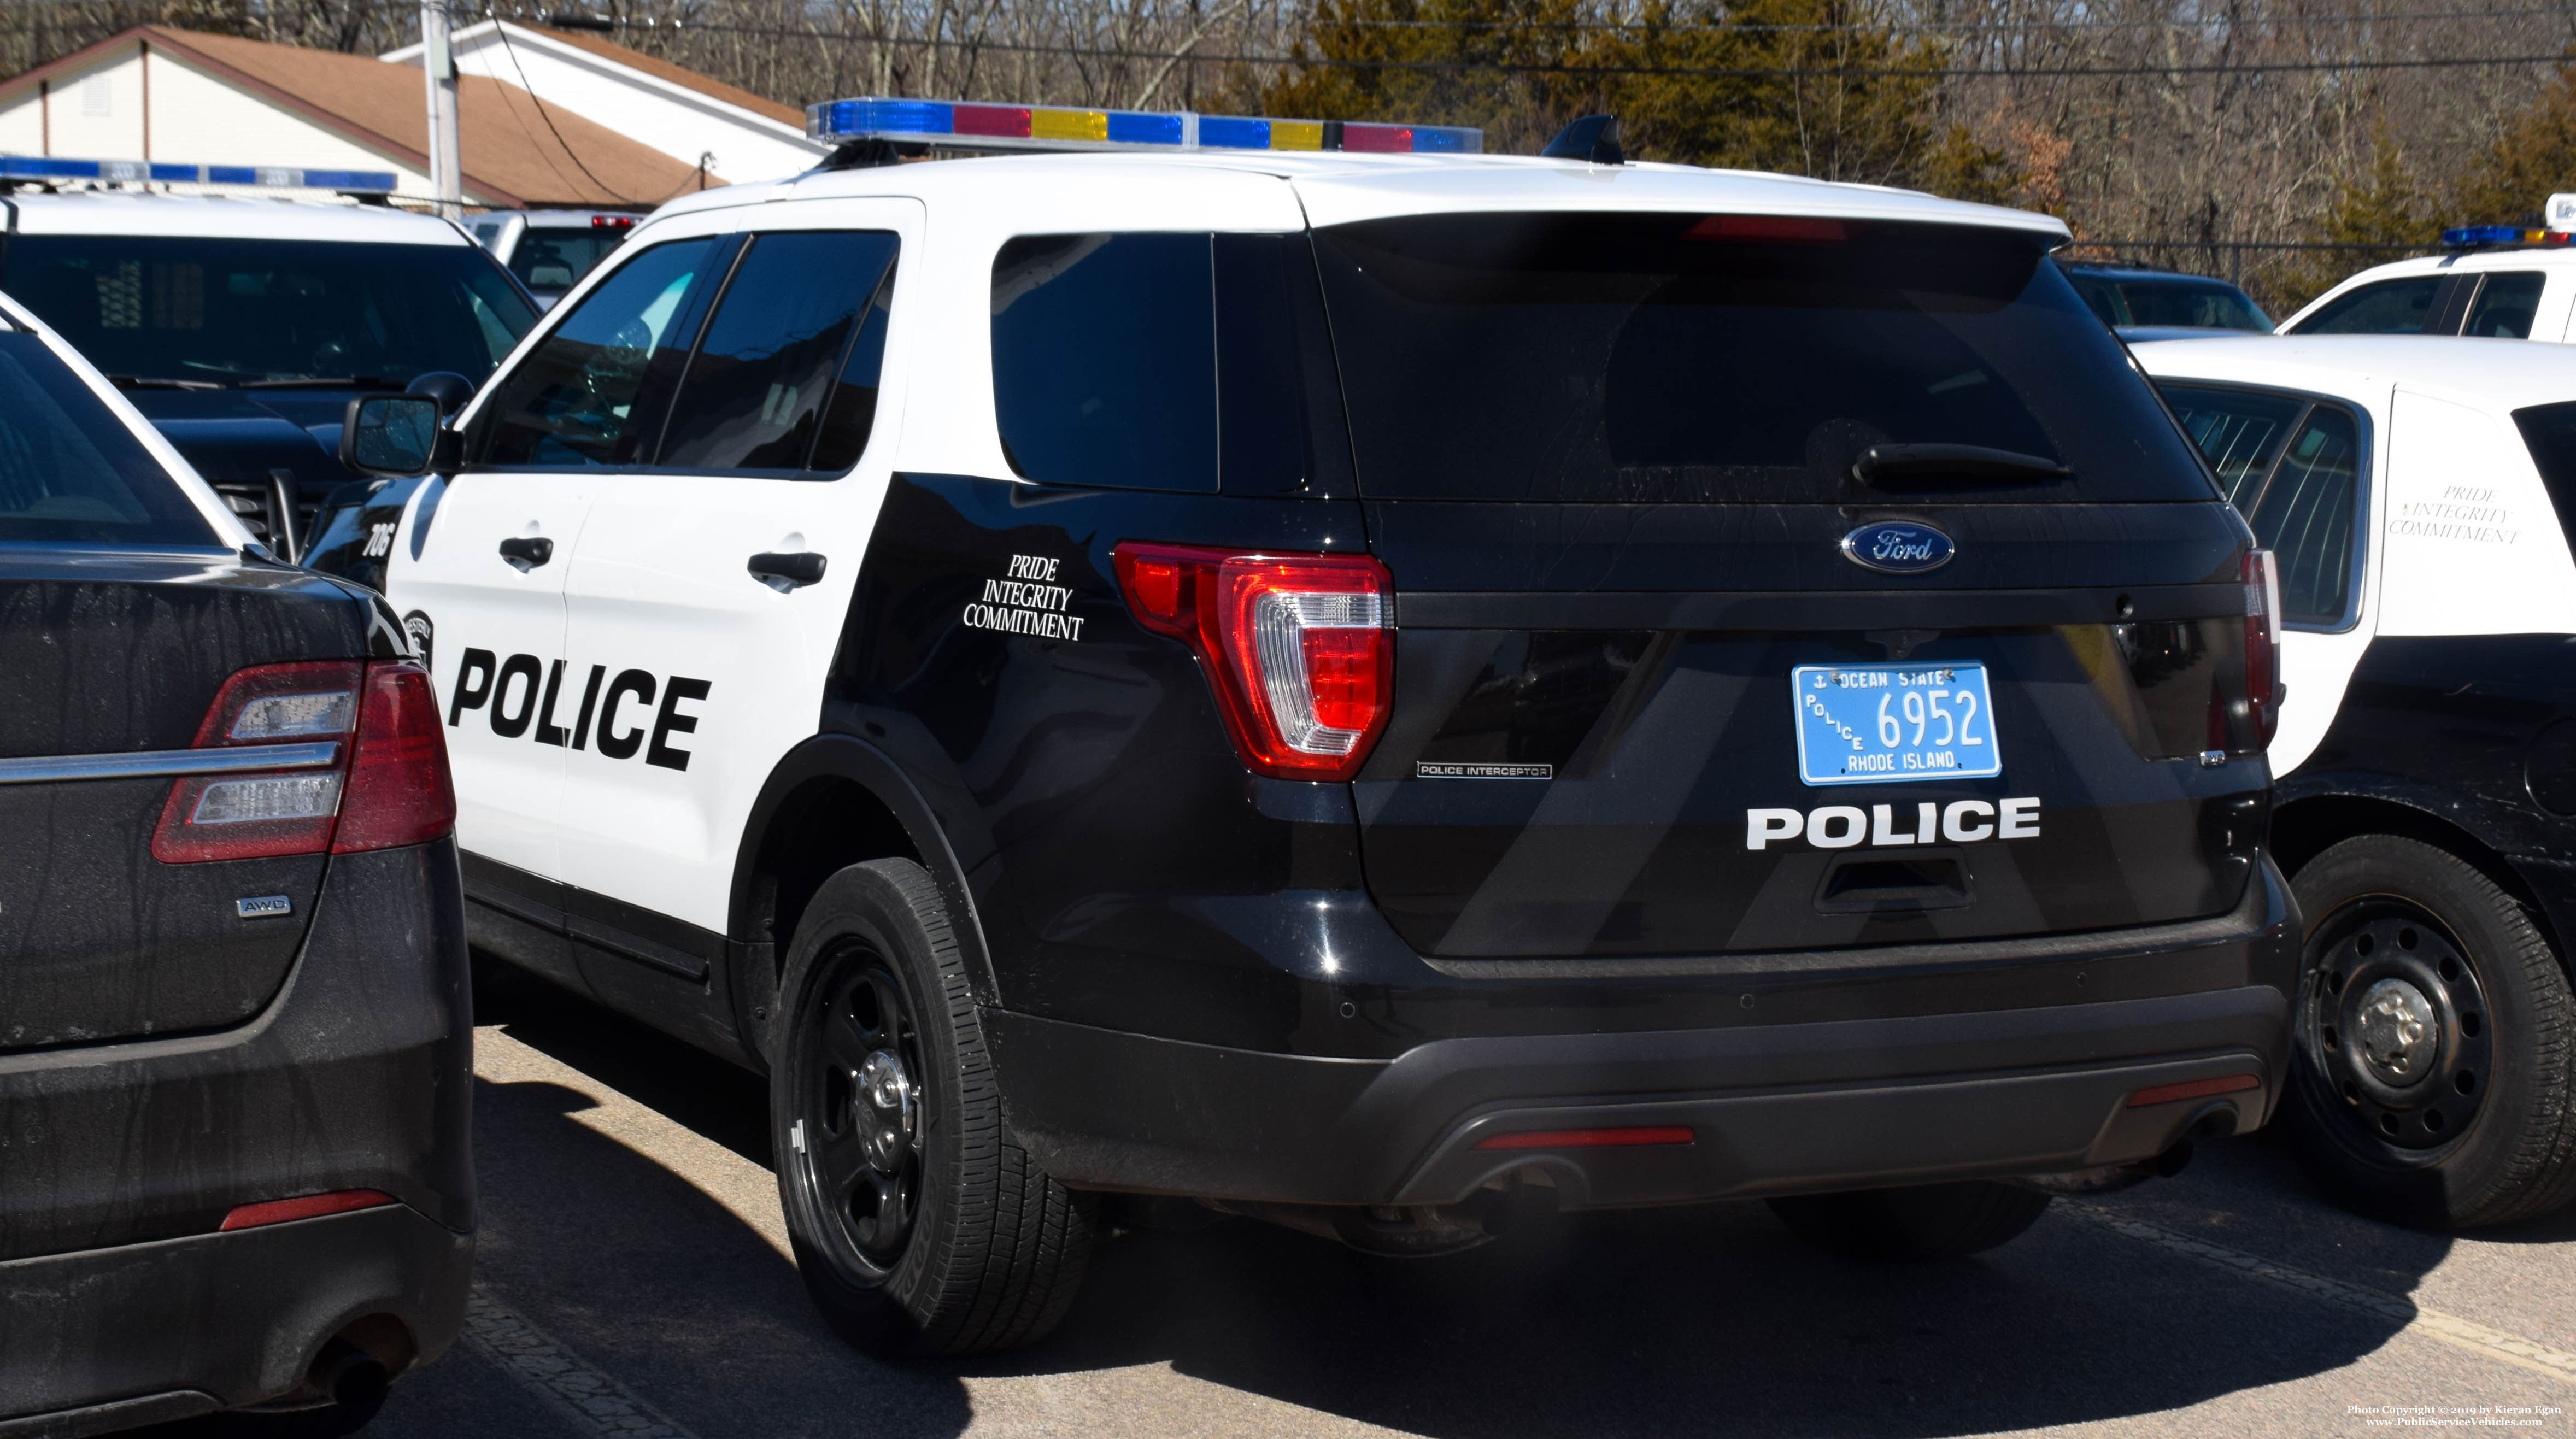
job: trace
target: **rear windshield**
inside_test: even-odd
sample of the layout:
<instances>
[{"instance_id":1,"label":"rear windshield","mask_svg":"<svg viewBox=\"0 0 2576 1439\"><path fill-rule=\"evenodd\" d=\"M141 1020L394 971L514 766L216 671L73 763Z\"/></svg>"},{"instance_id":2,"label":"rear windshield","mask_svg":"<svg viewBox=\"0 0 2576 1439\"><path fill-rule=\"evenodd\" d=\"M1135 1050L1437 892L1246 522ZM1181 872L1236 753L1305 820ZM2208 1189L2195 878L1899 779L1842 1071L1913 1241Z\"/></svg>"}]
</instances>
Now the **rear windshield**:
<instances>
[{"instance_id":1,"label":"rear windshield","mask_svg":"<svg viewBox=\"0 0 2576 1439\"><path fill-rule=\"evenodd\" d=\"M566 291L625 238L625 230L601 228L530 228L522 234L508 261L509 268L534 291Z\"/></svg>"},{"instance_id":2,"label":"rear windshield","mask_svg":"<svg viewBox=\"0 0 2576 1439\"><path fill-rule=\"evenodd\" d=\"M8 238L0 283L119 384L226 387L331 382L401 386L426 371L452 371L479 384L533 324L536 313L493 259L480 247L115 235L16 235Z\"/></svg>"},{"instance_id":3,"label":"rear windshield","mask_svg":"<svg viewBox=\"0 0 2576 1439\"><path fill-rule=\"evenodd\" d=\"M2211 501L2204 469L2115 342L2028 237L1948 227L1735 216L1474 214L1375 221L1316 232L1363 493L1381 498L1613 502L1834 502L1881 492L1853 479L1854 461L1876 446L1971 445L2064 466L2067 479L1909 475L1903 492L1952 500Z\"/></svg>"},{"instance_id":4,"label":"rear windshield","mask_svg":"<svg viewBox=\"0 0 2576 1439\"><path fill-rule=\"evenodd\" d=\"M211 547L220 543L212 527L146 449L68 367L31 334L0 331L0 542L108 543L117 545Z\"/></svg>"}]
</instances>

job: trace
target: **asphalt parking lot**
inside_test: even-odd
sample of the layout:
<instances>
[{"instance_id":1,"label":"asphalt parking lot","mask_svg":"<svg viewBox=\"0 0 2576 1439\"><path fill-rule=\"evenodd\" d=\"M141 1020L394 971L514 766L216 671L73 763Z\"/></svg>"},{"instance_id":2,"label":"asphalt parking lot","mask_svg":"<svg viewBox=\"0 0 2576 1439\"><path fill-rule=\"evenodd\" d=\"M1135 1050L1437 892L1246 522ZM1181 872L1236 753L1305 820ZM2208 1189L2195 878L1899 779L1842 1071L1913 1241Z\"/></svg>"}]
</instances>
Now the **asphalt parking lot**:
<instances>
[{"instance_id":1,"label":"asphalt parking lot","mask_svg":"<svg viewBox=\"0 0 2576 1439\"><path fill-rule=\"evenodd\" d=\"M1251 1221L1126 1235L1100 1249L1078 1308L1042 1347L958 1366L906 1369L875 1364L837 1343L806 1302L790 1260L765 1156L762 1082L544 986L483 977L477 1064L483 1231L476 1306L465 1342L398 1389L367 1434L387 1439L552 1435L945 1437L958 1434L1635 1435L1680 1433L1946 1435L2031 1431L2119 1434L2351 1434L2400 1422L2563 1434L2576 1401L2576 1213L2461 1240L2388 1228L2330 1209L2263 1137L2212 1144L2184 1176L2052 1213L2022 1241L1975 1260L1907 1267L1863 1267L1804 1249L1757 1204L1559 1218L1462 1258L1391 1263Z\"/></svg>"}]
</instances>

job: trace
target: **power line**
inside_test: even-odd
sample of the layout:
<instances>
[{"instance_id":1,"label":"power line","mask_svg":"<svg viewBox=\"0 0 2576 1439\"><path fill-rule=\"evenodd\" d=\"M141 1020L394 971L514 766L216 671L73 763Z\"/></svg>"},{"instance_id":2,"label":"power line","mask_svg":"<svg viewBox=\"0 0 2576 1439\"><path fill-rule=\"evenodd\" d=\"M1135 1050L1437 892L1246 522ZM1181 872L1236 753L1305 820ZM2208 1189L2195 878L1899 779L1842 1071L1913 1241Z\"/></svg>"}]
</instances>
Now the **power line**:
<instances>
[{"instance_id":1,"label":"power line","mask_svg":"<svg viewBox=\"0 0 2576 1439\"><path fill-rule=\"evenodd\" d=\"M1717 32L2020 33L2032 31L2090 32L2152 29L2212 31L2303 25L2339 25L2484 18L2576 17L2563 7L2455 11L2360 12L2347 14L2226 17L2220 20L1956 21L1914 21L1818 23L1803 24L1729 21L1700 24L1652 24L1645 22L1549 21L1455 21L1380 19L1343 19L1315 22L1327 27L1402 28L1465 30L1635 31L1657 30L1681 33Z\"/></svg>"},{"instance_id":2,"label":"power line","mask_svg":"<svg viewBox=\"0 0 2576 1439\"><path fill-rule=\"evenodd\" d=\"M2038 66L1861 66L1705 67L1467 60L1419 61L1287 55L1199 54L1193 58L1213 63L1337 69L1526 74L1617 75L1718 78L1920 78L1924 79L2130 77L2209 74L2332 73L2337 72L2565 65L2571 58L2564 52L2538 55L2228 63ZM802 29L710 23L667 27L671 34L714 33L782 36L857 44L1054 55L1092 59L1162 60L1170 57L1167 51L916 37L818 33Z\"/></svg>"}]
</instances>

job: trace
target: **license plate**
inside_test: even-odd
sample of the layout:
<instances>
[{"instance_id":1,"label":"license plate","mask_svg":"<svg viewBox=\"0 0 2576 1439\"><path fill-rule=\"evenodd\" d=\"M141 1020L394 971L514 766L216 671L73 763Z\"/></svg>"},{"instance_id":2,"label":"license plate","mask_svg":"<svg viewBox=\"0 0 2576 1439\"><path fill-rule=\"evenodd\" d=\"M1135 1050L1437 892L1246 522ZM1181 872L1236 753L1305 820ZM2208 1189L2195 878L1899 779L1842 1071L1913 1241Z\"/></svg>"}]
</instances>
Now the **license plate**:
<instances>
[{"instance_id":1,"label":"license plate","mask_svg":"<svg viewBox=\"0 0 2576 1439\"><path fill-rule=\"evenodd\" d=\"M1811 785L1978 778L2000 775L2001 762L1983 664L1913 664L1800 666L1792 674L1802 782Z\"/></svg>"}]
</instances>

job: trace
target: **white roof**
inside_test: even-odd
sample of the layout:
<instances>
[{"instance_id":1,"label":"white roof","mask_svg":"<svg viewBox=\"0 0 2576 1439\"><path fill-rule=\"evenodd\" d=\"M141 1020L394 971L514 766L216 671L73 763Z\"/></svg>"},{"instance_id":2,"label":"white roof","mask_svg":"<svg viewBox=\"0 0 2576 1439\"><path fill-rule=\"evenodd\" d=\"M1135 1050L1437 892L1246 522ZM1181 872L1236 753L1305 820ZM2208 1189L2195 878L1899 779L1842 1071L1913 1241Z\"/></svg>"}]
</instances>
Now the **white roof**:
<instances>
[{"instance_id":1,"label":"white roof","mask_svg":"<svg viewBox=\"0 0 2576 1439\"><path fill-rule=\"evenodd\" d=\"M1771 214L1972 225L2018 230L2055 242L2069 237L2063 222L2044 214L1945 200L1915 192L1762 173L1652 164L1612 167L1531 157L1203 151L1178 154L1122 153L1019 155L834 171L689 195L662 208L663 215L789 199L873 196L911 196L943 209L963 203L1032 212L1033 228L1054 228L1030 202L1032 194L1063 188L1105 199L1113 191L1132 228L1151 228L1227 206L1216 196L1232 188L1221 176L1287 181L1309 225L1325 226L1403 214L1599 210Z\"/></svg>"},{"instance_id":2,"label":"white roof","mask_svg":"<svg viewBox=\"0 0 2576 1439\"><path fill-rule=\"evenodd\" d=\"M2576 347L2534 344L2523 340L2439 336L2369 335L2283 336L2248 335L2240 337L2139 342L2131 346L2141 365L2157 379L2198 379L2259 385L2330 395L2374 405L2385 402L2392 385L2450 395L2481 409L2494 410L2576 400Z\"/></svg>"},{"instance_id":3,"label":"white roof","mask_svg":"<svg viewBox=\"0 0 2576 1439\"><path fill-rule=\"evenodd\" d=\"M52 194L23 190L1 198L13 232L27 234L97 234L232 238L300 239L366 243L469 245L471 240L445 220L392 208L338 201L245 194L172 194L161 192L80 191Z\"/></svg>"},{"instance_id":4,"label":"white roof","mask_svg":"<svg viewBox=\"0 0 2576 1439\"><path fill-rule=\"evenodd\" d=\"M2547 269L2576 266L2576 245L2465 251L2409 258L2369 267L2341 280L2281 322L2284 329L2299 322L2321 306L2360 285L2412 276L2464 272Z\"/></svg>"}]
</instances>

